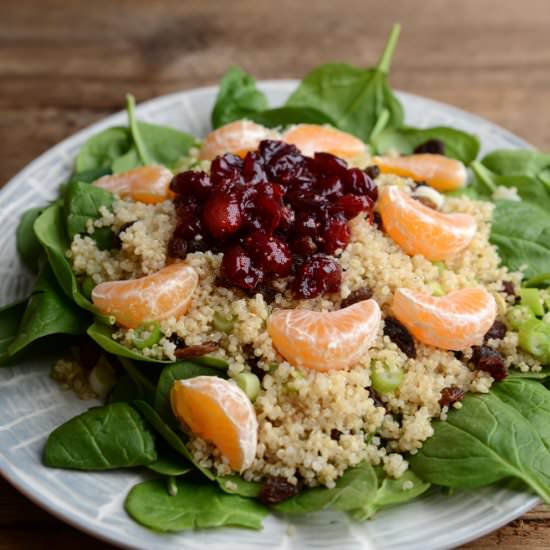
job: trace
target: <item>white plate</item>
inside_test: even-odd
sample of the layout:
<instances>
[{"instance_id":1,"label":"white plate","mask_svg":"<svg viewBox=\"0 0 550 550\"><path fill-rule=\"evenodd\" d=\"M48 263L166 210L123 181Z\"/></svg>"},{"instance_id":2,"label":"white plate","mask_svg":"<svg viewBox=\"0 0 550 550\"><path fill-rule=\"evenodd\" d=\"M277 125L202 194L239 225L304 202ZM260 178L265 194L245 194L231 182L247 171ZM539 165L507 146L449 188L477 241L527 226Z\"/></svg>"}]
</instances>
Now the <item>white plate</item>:
<instances>
[{"instance_id":1,"label":"white plate","mask_svg":"<svg viewBox=\"0 0 550 550\"><path fill-rule=\"evenodd\" d=\"M203 530L172 535L155 534L133 522L123 510L123 501L130 487L140 480L142 473L138 471L99 473L82 473L44 468L41 464L41 452L48 433L63 422L88 408L92 403L79 401L71 392L63 391L48 376L51 359L40 362L28 362L13 368L0 368L0 472L23 493L48 511L70 524L106 541L129 548L150 549L203 549L243 550L252 548L291 550L372 548L421 550L452 547L481 536L520 516L536 504L539 499L529 494L501 488L486 488L474 491L458 491L450 497L435 491L411 503L379 513L376 518L364 523L351 522L343 513L323 512L292 520L291 524L276 516L269 516L262 532L233 529ZM15 246L15 229L21 213L29 207L43 205L57 196L58 185L69 177L73 159L86 139L107 127L126 124L126 115L121 112L79 132L42 155L11 180L0 192L0 304L8 303L28 292L33 279L18 261ZM508 132L482 119L446 105L407 94L399 94L405 108L408 122L418 126L448 125L478 134L485 150L504 147L527 147L526 143ZM209 117L217 88L211 87L173 94L149 101L137 107L142 120L173 126L202 137L209 130ZM267 81L260 84L273 106L281 104L297 84L293 81Z\"/></svg>"}]
</instances>

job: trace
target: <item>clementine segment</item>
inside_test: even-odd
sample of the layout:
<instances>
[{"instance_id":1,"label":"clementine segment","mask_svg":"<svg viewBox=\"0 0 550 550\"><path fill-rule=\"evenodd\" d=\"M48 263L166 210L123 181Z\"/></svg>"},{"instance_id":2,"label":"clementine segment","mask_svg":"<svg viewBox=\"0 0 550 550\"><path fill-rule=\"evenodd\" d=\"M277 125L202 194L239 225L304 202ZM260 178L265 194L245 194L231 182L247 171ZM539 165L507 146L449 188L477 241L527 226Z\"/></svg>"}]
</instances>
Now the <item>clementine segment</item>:
<instances>
[{"instance_id":1,"label":"clementine segment","mask_svg":"<svg viewBox=\"0 0 550 550\"><path fill-rule=\"evenodd\" d=\"M93 303L102 314L115 317L118 324L128 328L134 328L146 322L155 321L183 315L189 307L193 293L198 283L198 275L193 268L184 263L178 262L167 266L151 275L136 279L101 283L94 288L91 295Z\"/></svg>"},{"instance_id":2,"label":"clementine segment","mask_svg":"<svg viewBox=\"0 0 550 550\"><path fill-rule=\"evenodd\" d=\"M391 308L395 316L409 331L412 335L422 343L442 349L458 351L482 342L484 336L495 321L497 309L495 300L491 294L480 288L467 288L452 292L442 297L436 297L422 292L400 288L395 292Z\"/></svg>"},{"instance_id":3,"label":"clementine segment","mask_svg":"<svg viewBox=\"0 0 550 550\"><path fill-rule=\"evenodd\" d=\"M368 299L334 312L320 312L296 309L275 311L267 320L267 330L277 351L291 364L319 371L345 369L357 362L370 346L376 337L381 318L380 308L374 300Z\"/></svg>"},{"instance_id":4,"label":"clementine segment","mask_svg":"<svg viewBox=\"0 0 550 550\"><path fill-rule=\"evenodd\" d=\"M464 187L467 182L467 172L465 167L460 161L448 158L441 155L429 154L417 154L415 155L392 157L374 157L373 161L380 169L382 173L386 173L393 174L404 177L409 177L417 181L424 181L429 185L440 191L451 191Z\"/></svg>"},{"instance_id":5,"label":"clementine segment","mask_svg":"<svg viewBox=\"0 0 550 550\"><path fill-rule=\"evenodd\" d=\"M283 134L282 138L285 142L295 145L305 156L312 156L317 152L327 152L339 157L347 159L358 157L366 152L366 146L361 140L352 135L330 127L312 124L300 124L291 128Z\"/></svg>"},{"instance_id":6,"label":"clementine segment","mask_svg":"<svg viewBox=\"0 0 550 550\"><path fill-rule=\"evenodd\" d=\"M247 120L239 120L223 126L211 132L206 138L199 153L200 160L212 160L217 156L226 153L231 153L243 156L249 151L256 149L261 141L267 139L279 139L280 137L278 133L263 126Z\"/></svg>"},{"instance_id":7,"label":"clementine segment","mask_svg":"<svg viewBox=\"0 0 550 550\"><path fill-rule=\"evenodd\" d=\"M407 254L412 255L420 254L432 261L444 260L455 255L467 247L476 233L476 221L471 215L457 213L447 214L436 211L415 200L395 186L387 186L382 189L379 197L378 206L384 229L388 234Z\"/></svg>"},{"instance_id":8,"label":"clementine segment","mask_svg":"<svg viewBox=\"0 0 550 550\"><path fill-rule=\"evenodd\" d=\"M152 165L135 168L126 172L117 174L104 176L93 182L93 185L103 188L123 198L129 198L135 201L151 204L160 203L172 197L173 195L169 188L170 183L173 177L172 172L166 168L161 166Z\"/></svg>"},{"instance_id":9,"label":"clementine segment","mask_svg":"<svg viewBox=\"0 0 550 550\"><path fill-rule=\"evenodd\" d=\"M214 444L228 461L233 470L240 472L250 467L256 454L258 424L255 412L252 404L244 392L233 382L212 376L200 376L193 378L175 381L171 391L171 406L176 417L194 434Z\"/></svg>"}]
</instances>

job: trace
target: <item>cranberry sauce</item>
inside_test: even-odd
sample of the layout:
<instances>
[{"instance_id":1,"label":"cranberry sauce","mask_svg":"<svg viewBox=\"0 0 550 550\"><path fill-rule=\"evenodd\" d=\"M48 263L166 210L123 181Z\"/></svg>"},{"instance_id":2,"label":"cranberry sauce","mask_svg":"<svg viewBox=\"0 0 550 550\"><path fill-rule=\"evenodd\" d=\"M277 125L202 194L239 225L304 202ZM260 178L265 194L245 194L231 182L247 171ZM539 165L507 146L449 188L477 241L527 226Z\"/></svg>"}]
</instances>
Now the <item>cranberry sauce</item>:
<instances>
[{"instance_id":1,"label":"cranberry sauce","mask_svg":"<svg viewBox=\"0 0 550 550\"><path fill-rule=\"evenodd\" d=\"M350 238L349 220L362 213L370 216L377 197L377 189L371 177L363 170L348 167L346 161L327 153L316 153L313 158L303 156L297 148L283 142L266 140L261 142L257 151L249 152L243 159L230 153L218 157L212 162L210 175L200 171L188 171L175 175L170 186L175 195L177 224L169 245L169 253L180 258L192 250L211 250L224 253L220 275L222 283L251 291L277 278L292 277L291 288L296 298L309 298L340 291L341 270L337 262L330 256L345 248Z\"/></svg>"}]
</instances>

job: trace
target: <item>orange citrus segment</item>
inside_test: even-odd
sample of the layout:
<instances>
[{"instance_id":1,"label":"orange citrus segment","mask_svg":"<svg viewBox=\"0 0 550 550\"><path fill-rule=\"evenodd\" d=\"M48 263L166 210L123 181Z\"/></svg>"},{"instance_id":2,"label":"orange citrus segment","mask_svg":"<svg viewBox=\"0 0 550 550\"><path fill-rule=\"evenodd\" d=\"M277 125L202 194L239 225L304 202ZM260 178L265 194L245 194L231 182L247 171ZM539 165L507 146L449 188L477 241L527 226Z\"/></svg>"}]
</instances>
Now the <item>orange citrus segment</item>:
<instances>
[{"instance_id":1,"label":"orange citrus segment","mask_svg":"<svg viewBox=\"0 0 550 550\"><path fill-rule=\"evenodd\" d=\"M449 191L458 189L464 187L467 182L467 172L465 167L460 161L448 158L441 155L429 154L417 154L415 155L392 157L374 157L373 161L380 169L382 173L389 173L404 177L409 177L415 180L425 182L429 185L440 191Z\"/></svg>"},{"instance_id":2,"label":"orange citrus segment","mask_svg":"<svg viewBox=\"0 0 550 550\"><path fill-rule=\"evenodd\" d=\"M442 297L435 297L425 293L404 288L400 288L395 292L391 308L395 316L409 331L414 337L425 344L439 348L458 351L482 342L484 336L495 321L497 308L495 300L491 294L480 288L468 288L452 292Z\"/></svg>"},{"instance_id":3,"label":"orange citrus segment","mask_svg":"<svg viewBox=\"0 0 550 550\"><path fill-rule=\"evenodd\" d=\"M217 156L226 153L231 153L243 156L249 151L257 149L259 142L265 139L279 139L280 137L278 133L265 127L250 121L244 120L239 120L223 126L211 132L206 138L199 153L200 160L212 160Z\"/></svg>"},{"instance_id":4,"label":"orange citrus segment","mask_svg":"<svg viewBox=\"0 0 550 550\"><path fill-rule=\"evenodd\" d=\"M175 381L171 391L171 406L176 417L190 429L192 433L214 444L228 461L233 470L241 472L251 466L256 453L258 424L254 408L246 395L235 383L213 376L200 376L193 378Z\"/></svg>"},{"instance_id":5,"label":"orange citrus segment","mask_svg":"<svg viewBox=\"0 0 550 550\"><path fill-rule=\"evenodd\" d=\"M345 369L357 362L370 346L376 337L381 318L380 308L374 300L368 299L334 312L320 312L296 309L275 311L267 320L267 330L277 351L291 364L320 371Z\"/></svg>"},{"instance_id":6,"label":"orange citrus segment","mask_svg":"<svg viewBox=\"0 0 550 550\"><path fill-rule=\"evenodd\" d=\"M296 146L305 156L312 156L317 152L328 152L342 158L353 158L365 153L366 149L365 144L359 139L352 135L330 127L312 124L300 124L289 129L283 135L283 140Z\"/></svg>"},{"instance_id":7,"label":"orange citrus segment","mask_svg":"<svg viewBox=\"0 0 550 550\"><path fill-rule=\"evenodd\" d=\"M395 186L387 186L382 189L379 197L378 206L384 229L389 235L407 254L412 255L420 254L432 261L442 260L452 257L468 246L476 231L476 221L471 215L457 213L447 214L436 211L415 200Z\"/></svg>"},{"instance_id":8,"label":"orange citrus segment","mask_svg":"<svg viewBox=\"0 0 550 550\"><path fill-rule=\"evenodd\" d=\"M126 172L112 175L104 176L92 183L94 185L105 189L124 198L130 198L135 201L151 204L162 202L172 197L173 195L169 188L173 175L171 171L164 167L163 166L146 166L135 168Z\"/></svg>"},{"instance_id":9,"label":"orange citrus segment","mask_svg":"<svg viewBox=\"0 0 550 550\"><path fill-rule=\"evenodd\" d=\"M94 304L102 314L115 317L118 324L128 328L134 328L144 323L183 315L187 310L190 304L192 295L198 283L198 275L193 268L182 262L178 262L167 266L151 275L136 279L101 283L94 288L91 296Z\"/></svg>"}]
</instances>

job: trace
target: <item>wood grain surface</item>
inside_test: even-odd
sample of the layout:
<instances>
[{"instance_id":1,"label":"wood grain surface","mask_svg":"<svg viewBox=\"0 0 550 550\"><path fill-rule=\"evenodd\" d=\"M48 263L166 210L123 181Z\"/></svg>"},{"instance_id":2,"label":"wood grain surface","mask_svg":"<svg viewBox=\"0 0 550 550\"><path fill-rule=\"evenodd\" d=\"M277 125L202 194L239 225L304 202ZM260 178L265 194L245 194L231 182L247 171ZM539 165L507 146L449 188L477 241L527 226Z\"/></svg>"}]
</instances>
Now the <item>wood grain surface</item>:
<instances>
[{"instance_id":1,"label":"wood grain surface","mask_svg":"<svg viewBox=\"0 0 550 550\"><path fill-rule=\"evenodd\" d=\"M366 0L278 0L274 1L252 0L0 0L0 186L35 157L62 139L122 107L125 92L132 91L139 101L178 90L215 83L230 64L238 64L259 78L300 77L320 62L338 60L366 66L375 62L391 24L399 20L404 27L392 69L391 82L396 88L447 102L490 119L541 148L550 150L550 25L550 2L546 0L395 0L385 2ZM0 549L62 549L108 547L52 518L0 479ZM541 506L496 532L464 547L472 549L550 549L550 511Z\"/></svg>"}]
</instances>

